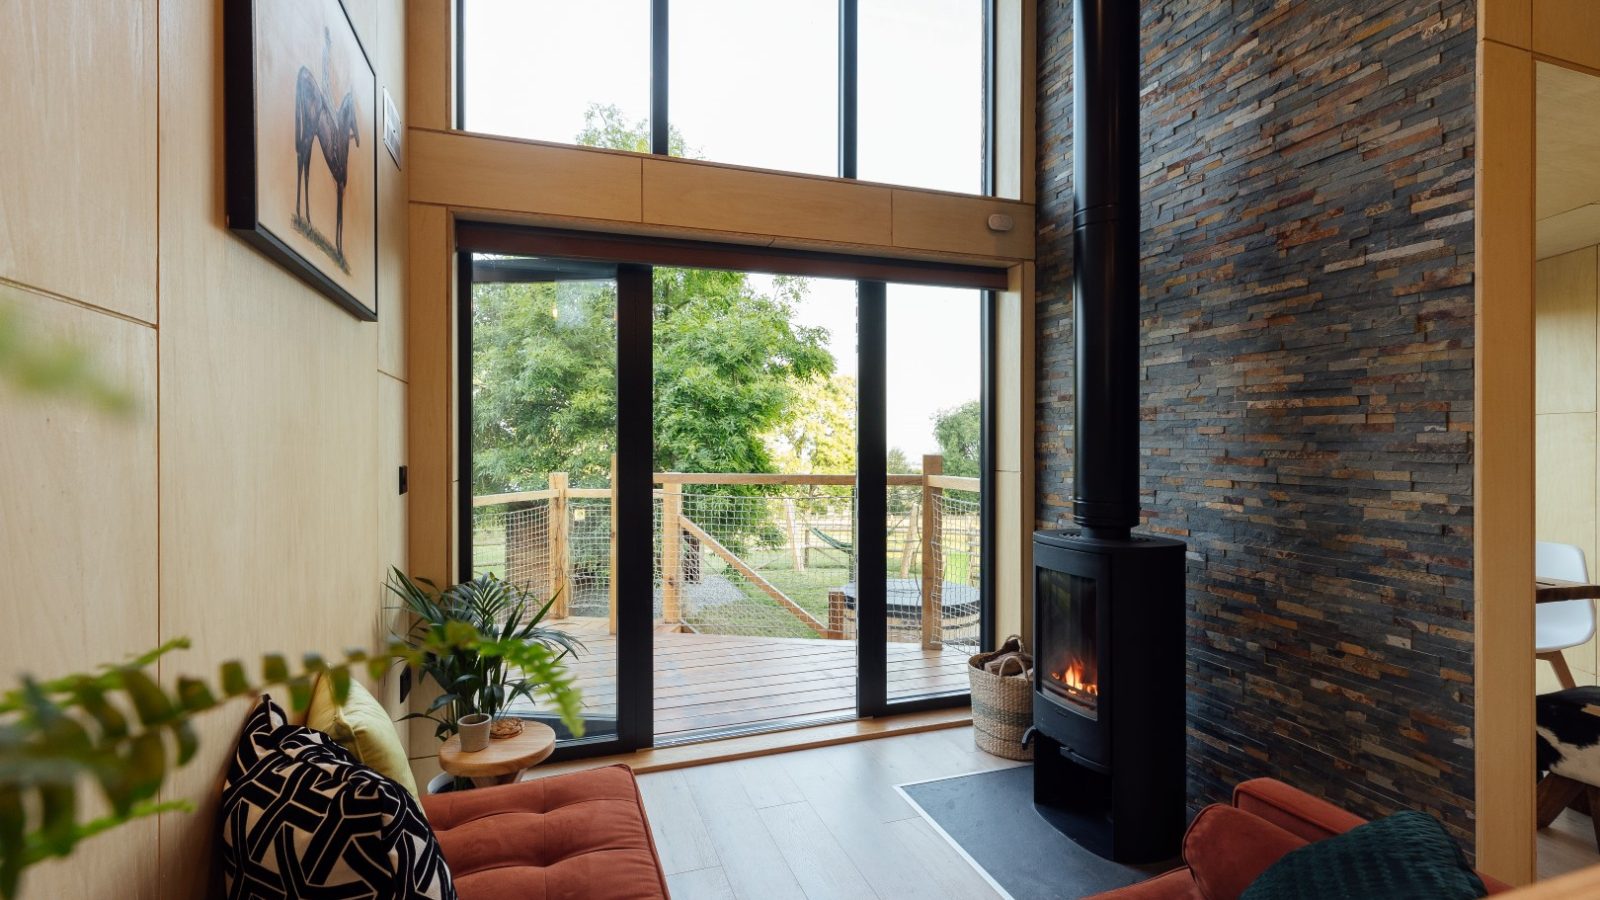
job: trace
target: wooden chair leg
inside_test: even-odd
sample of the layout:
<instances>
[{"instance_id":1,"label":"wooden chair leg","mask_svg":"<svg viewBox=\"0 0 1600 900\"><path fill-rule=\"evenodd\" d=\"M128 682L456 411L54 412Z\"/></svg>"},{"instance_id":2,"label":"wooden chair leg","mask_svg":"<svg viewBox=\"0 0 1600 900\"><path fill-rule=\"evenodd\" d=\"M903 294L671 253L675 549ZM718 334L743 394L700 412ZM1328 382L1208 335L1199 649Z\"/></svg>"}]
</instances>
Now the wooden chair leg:
<instances>
[{"instance_id":1,"label":"wooden chair leg","mask_svg":"<svg viewBox=\"0 0 1600 900\"><path fill-rule=\"evenodd\" d=\"M1536 797L1537 826L1541 829L1548 827L1561 812L1581 793L1590 787L1580 782L1555 774L1548 774L1538 782Z\"/></svg>"},{"instance_id":2,"label":"wooden chair leg","mask_svg":"<svg viewBox=\"0 0 1600 900\"><path fill-rule=\"evenodd\" d=\"M1537 654L1538 658L1551 664L1563 689L1569 689L1577 686L1573 675L1561 651Z\"/></svg>"},{"instance_id":3,"label":"wooden chair leg","mask_svg":"<svg viewBox=\"0 0 1600 900\"><path fill-rule=\"evenodd\" d=\"M1596 848L1600 851L1600 816L1595 815L1594 812L1600 812L1600 787L1592 786L1587 786L1587 795L1591 811L1591 820L1596 842Z\"/></svg>"}]
</instances>

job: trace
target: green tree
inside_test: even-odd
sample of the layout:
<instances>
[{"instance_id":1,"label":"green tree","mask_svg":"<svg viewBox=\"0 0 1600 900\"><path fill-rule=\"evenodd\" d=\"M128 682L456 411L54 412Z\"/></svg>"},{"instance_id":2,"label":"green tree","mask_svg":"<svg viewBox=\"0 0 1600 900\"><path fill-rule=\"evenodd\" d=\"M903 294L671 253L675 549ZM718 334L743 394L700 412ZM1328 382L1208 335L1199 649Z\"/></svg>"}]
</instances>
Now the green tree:
<instances>
[{"instance_id":1,"label":"green tree","mask_svg":"<svg viewBox=\"0 0 1600 900\"><path fill-rule=\"evenodd\" d=\"M550 472L568 472L579 487L607 485L616 429L615 328L616 289L610 280L476 285L473 308L473 490L479 494L546 488ZM794 303L804 296L804 281L780 278L771 294L757 292L742 273L657 267L654 274L655 464L658 471L723 472L773 472L777 463L764 437L794 414L807 381L830 377L834 366L825 330L794 324Z\"/></svg>"},{"instance_id":2,"label":"green tree","mask_svg":"<svg viewBox=\"0 0 1600 900\"><path fill-rule=\"evenodd\" d=\"M921 470L920 462L914 462L909 459L903 449L896 447L890 447L886 455L887 473L892 474L920 474Z\"/></svg>"},{"instance_id":3,"label":"green tree","mask_svg":"<svg viewBox=\"0 0 1600 900\"><path fill-rule=\"evenodd\" d=\"M830 378L812 378L799 385L796 400L785 418L766 438L781 471L791 473L853 474L855 470L856 438L856 382L853 377L835 374Z\"/></svg>"},{"instance_id":4,"label":"green tree","mask_svg":"<svg viewBox=\"0 0 1600 900\"><path fill-rule=\"evenodd\" d=\"M655 467L659 471L720 472L774 472L777 464L765 437L794 415L806 383L833 375L826 330L796 325L793 311L806 295L804 279L776 277L771 291L758 291L744 273L658 267L653 275ZM547 487L549 472L568 472L576 486L606 486L615 445L616 287L609 280L475 285L472 317L473 363L473 490L480 495ZM616 106L594 104L587 109L579 144L633 151L649 150L648 121L628 119ZM669 142L675 154L692 155L681 134L672 129Z\"/></svg>"},{"instance_id":5,"label":"green tree","mask_svg":"<svg viewBox=\"0 0 1600 900\"><path fill-rule=\"evenodd\" d=\"M934 415L934 432L944 458L944 473L948 475L974 477L979 476L981 447L981 403L977 400L972 400L955 407L941 410Z\"/></svg>"},{"instance_id":6,"label":"green tree","mask_svg":"<svg viewBox=\"0 0 1600 900\"><path fill-rule=\"evenodd\" d=\"M592 103L585 109L585 127L575 138L579 145L644 153L651 153L650 127L648 119L630 120L616 105ZM670 155L689 158L700 158L699 150L688 147L680 131L669 124L668 141Z\"/></svg>"}]
</instances>

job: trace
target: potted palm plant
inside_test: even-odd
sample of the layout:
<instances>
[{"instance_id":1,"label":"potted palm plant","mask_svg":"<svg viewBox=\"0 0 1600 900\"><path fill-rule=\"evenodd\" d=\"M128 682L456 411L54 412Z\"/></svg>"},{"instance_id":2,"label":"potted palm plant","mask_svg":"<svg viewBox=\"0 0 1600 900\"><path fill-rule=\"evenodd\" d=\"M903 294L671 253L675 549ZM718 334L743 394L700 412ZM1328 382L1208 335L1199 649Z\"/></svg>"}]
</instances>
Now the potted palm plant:
<instances>
[{"instance_id":1,"label":"potted palm plant","mask_svg":"<svg viewBox=\"0 0 1600 900\"><path fill-rule=\"evenodd\" d=\"M401 600L398 609L410 615L413 624L400 638L414 648L440 647L439 637L458 627L493 636L501 642L540 645L551 651L558 665L583 650L583 644L567 632L548 626L546 620L556 598L541 600L531 591L487 573L442 589L428 579L412 578L394 568L388 587ZM546 693L541 682L502 657L483 654L469 646L448 646L444 652L424 652L415 669L441 690L424 711L406 716L434 721L436 738L443 741L460 731L463 717L487 716L491 721L491 736L504 737L521 732L521 719L508 713L518 700L531 700L535 693ZM581 734L581 719L575 710L564 707L580 703L577 693L557 695L564 721L578 723L575 732Z\"/></svg>"}]
</instances>

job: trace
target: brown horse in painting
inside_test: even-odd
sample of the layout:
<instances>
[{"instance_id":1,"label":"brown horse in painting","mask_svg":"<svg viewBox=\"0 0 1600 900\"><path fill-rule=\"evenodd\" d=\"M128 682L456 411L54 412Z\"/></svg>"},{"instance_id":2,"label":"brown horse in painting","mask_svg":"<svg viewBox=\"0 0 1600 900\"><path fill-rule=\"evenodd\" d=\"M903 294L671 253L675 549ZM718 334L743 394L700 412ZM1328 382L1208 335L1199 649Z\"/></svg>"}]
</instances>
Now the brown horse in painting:
<instances>
[{"instance_id":1,"label":"brown horse in painting","mask_svg":"<svg viewBox=\"0 0 1600 900\"><path fill-rule=\"evenodd\" d=\"M312 142L318 142L337 189L337 216L335 246L342 256L343 199L349 173L349 150L352 140L359 148L360 140L353 92L347 92L336 111L330 109L327 99L308 68L301 66L297 80L295 145L297 162L296 215L301 215L303 187L305 221L310 223L309 173Z\"/></svg>"}]
</instances>

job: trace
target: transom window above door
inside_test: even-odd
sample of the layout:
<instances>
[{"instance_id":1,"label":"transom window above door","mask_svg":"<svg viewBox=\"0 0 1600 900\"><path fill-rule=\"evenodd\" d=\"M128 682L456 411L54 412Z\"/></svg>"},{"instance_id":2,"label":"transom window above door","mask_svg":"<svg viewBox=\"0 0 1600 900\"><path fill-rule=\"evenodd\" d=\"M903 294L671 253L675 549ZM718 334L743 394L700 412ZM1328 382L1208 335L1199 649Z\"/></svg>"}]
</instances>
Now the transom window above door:
<instances>
[{"instance_id":1,"label":"transom window above door","mask_svg":"<svg viewBox=\"0 0 1600 900\"><path fill-rule=\"evenodd\" d=\"M789 0L783 3L754 3L743 0L460 0L458 126L469 131L903 185L976 194L988 192L992 38L990 0Z\"/></svg>"}]
</instances>

